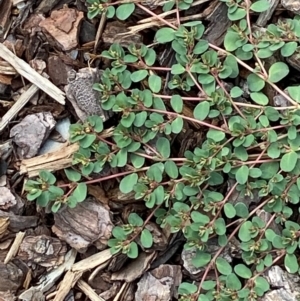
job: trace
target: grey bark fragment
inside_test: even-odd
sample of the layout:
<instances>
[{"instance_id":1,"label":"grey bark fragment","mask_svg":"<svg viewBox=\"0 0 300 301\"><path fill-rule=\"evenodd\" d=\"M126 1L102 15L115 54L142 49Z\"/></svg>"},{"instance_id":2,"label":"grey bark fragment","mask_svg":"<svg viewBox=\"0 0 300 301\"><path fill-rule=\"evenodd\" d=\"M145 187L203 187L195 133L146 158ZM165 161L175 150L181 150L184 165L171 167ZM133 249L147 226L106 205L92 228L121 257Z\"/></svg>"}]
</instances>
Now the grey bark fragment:
<instances>
[{"instance_id":1,"label":"grey bark fragment","mask_svg":"<svg viewBox=\"0 0 300 301\"><path fill-rule=\"evenodd\" d=\"M260 14L258 18L256 23L257 25L262 27L266 25L268 20L272 17L272 15L274 12L279 3L279 0L268 0L269 4L269 9L267 11L260 13Z\"/></svg>"},{"instance_id":2,"label":"grey bark fragment","mask_svg":"<svg viewBox=\"0 0 300 301\"><path fill-rule=\"evenodd\" d=\"M57 236L79 252L85 252L87 247L93 244L100 250L104 248L107 244L108 239L110 238L113 225L110 216L110 212L94 198L88 197L84 202L80 203L73 209L67 207L54 215L55 224L52 228L52 230Z\"/></svg>"},{"instance_id":3,"label":"grey bark fragment","mask_svg":"<svg viewBox=\"0 0 300 301\"><path fill-rule=\"evenodd\" d=\"M50 133L55 126L56 123L51 113L49 111L40 113L28 115L18 124L11 129L10 133L10 137L13 137L13 141L18 145L17 154L22 158L26 158L26 159L34 157L38 152L42 144L48 137Z\"/></svg>"},{"instance_id":4,"label":"grey bark fragment","mask_svg":"<svg viewBox=\"0 0 300 301\"><path fill-rule=\"evenodd\" d=\"M29 263L35 263L45 267L51 267L59 265L63 263L65 255L67 251L67 248L65 243L56 238L51 237L44 235L39 236L29 236L25 237L20 246L20 249L17 257Z\"/></svg>"},{"instance_id":5,"label":"grey bark fragment","mask_svg":"<svg viewBox=\"0 0 300 301\"><path fill-rule=\"evenodd\" d=\"M179 285L181 281L182 276L180 266L166 265L161 265L160 267L151 271L146 273L140 280L137 284L138 288L135 294L135 301L170 301L174 297L176 297L176 289Z\"/></svg>"},{"instance_id":6,"label":"grey bark fragment","mask_svg":"<svg viewBox=\"0 0 300 301\"><path fill-rule=\"evenodd\" d=\"M289 10L296 14L300 14L300 1L298 0L281 0L281 2L282 6L288 10Z\"/></svg>"},{"instance_id":7,"label":"grey bark fragment","mask_svg":"<svg viewBox=\"0 0 300 301\"><path fill-rule=\"evenodd\" d=\"M68 84L65 88L66 96L73 106L79 118L83 121L90 115L100 115L104 122L111 116L109 113L103 110L100 104L100 92L93 89L93 85L100 82L100 70L97 68L81 68L76 74L76 70L72 70L68 72Z\"/></svg>"},{"instance_id":8,"label":"grey bark fragment","mask_svg":"<svg viewBox=\"0 0 300 301\"><path fill-rule=\"evenodd\" d=\"M11 207L15 205L16 205L17 202L16 199L9 189L5 187L0 187L0 209L3 210L7 210Z\"/></svg>"},{"instance_id":9,"label":"grey bark fragment","mask_svg":"<svg viewBox=\"0 0 300 301\"><path fill-rule=\"evenodd\" d=\"M300 296L299 276L289 274L278 266L273 266L264 274L271 287L279 289L274 289L266 293L264 297L258 300L261 301L298 301Z\"/></svg>"}]
</instances>

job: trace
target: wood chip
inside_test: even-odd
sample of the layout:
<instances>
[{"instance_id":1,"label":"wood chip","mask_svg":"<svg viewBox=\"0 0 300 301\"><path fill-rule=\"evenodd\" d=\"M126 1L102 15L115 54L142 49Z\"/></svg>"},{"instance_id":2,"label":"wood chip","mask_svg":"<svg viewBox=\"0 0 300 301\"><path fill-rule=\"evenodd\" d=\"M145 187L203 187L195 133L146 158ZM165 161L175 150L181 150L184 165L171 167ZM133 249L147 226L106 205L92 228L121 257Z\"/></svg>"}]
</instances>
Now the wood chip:
<instances>
[{"instance_id":1,"label":"wood chip","mask_svg":"<svg viewBox=\"0 0 300 301\"><path fill-rule=\"evenodd\" d=\"M111 259L112 257L112 255L110 249L106 249L89 257L82 260L73 265L72 270L73 271L75 272L76 271L84 272L88 270L92 269L105 262Z\"/></svg>"},{"instance_id":2,"label":"wood chip","mask_svg":"<svg viewBox=\"0 0 300 301\"><path fill-rule=\"evenodd\" d=\"M12 6L12 1L10 0L2 0L4 1L0 1L1 2L0 7L0 37L3 37L6 32L7 28L10 21L11 10Z\"/></svg>"},{"instance_id":3,"label":"wood chip","mask_svg":"<svg viewBox=\"0 0 300 301\"><path fill-rule=\"evenodd\" d=\"M138 258L131 262L118 272L112 274L111 279L114 280L123 280L129 283L135 280L145 273L150 267L150 265L154 258L156 254L156 252L148 253L143 252L139 254Z\"/></svg>"},{"instance_id":4,"label":"wood chip","mask_svg":"<svg viewBox=\"0 0 300 301\"><path fill-rule=\"evenodd\" d=\"M51 11L50 17L40 22L39 26L43 29L43 31L49 38L49 42L60 48L64 51L68 51L73 49L77 47L78 43L78 38L79 26L82 19L84 15L82 11L78 11L72 8L68 8L67 6L59 10Z\"/></svg>"},{"instance_id":5,"label":"wood chip","mask_svg":"<svg viewBox=\"0 0 300 301\"><path fill-rule=\"evenodd\" d=\"M70 271L69 271L65 274L64 278L60 284L59 290L58 290L56 295L53 301L64 301L65 298L70 291L73 286L74 288L74 286L80 277L81 277L82 273L77 273Z\"/></svg>"},{"instance_id":6,"label":"wood chip","mask_svg":"<svg viewBox=\"0 0 300 301\"><path fill-rule=\"evenodd\" d=\"M25 232L18 232L16 236L14 241L4 261L5 265L6 264L13 258L14 258L17 253L25 235Z\"/></svg>"},{"instance_id":7,"label":"wood chip","mask_svg":"<svg viewBox=\"0 0 300 301\"><path fill-rule=\"evenodd\" d=\"M34 177L38 175L40 170L45 170L54 171L63 169L68 167L72 165L72 156L79 148L79 144L70 144L72 145L67 145L56 151L32 158L23 160L21 162L20 170L20 174L27 173L29 178Z\"/></svg>"},{"instance_id":8,"label":"wood chip","mask_svg":"<svg viewBox=\"0 0 300 301\"><path fill-rule=\"evenodd\" d=\"M77 283L78 288L82 290L85 295L92 301L105 301L104 299L97 295L91 287L84 281L83 280L79 280Z\"/></svg>"},{"instance_id":9,"label":"wood chip","mask_svg":"<svg viewBox=\"0 0 300 301\"><path fill-rule=\"evenodd\" d=\"M35 85L32 85L28 90L21 95L17 101L2 118L0 122L0 132L1 132L5 129L7 125L18 113L34 95L38 92L39 88Z\"/></svg>"},{"instance_id":10,"label":"wood chip","mask_svg":"<svg viewBox=\"0 0 300 301\"><path fill-rule=\"evenodd\" d=\"M21 75L34 84L55 100L61 104L65 105L65 99L64 92L62 91L54 85L47 79L42 76L32 68L31 69L30 65L23 60L19 58L13 53L2 43L0 43L0 57L11 64L17 71Z\"/></svg>"},{"instance_id":11,"label":"wood chip","mask_svg":"<svg viewBox=\"0 0 300 301\"><path fill-rule=\"evenodd\" d=\"M0 238L2 238L6 232L8 228L10 222L8 217L0 217Z\"/></svg>"},{"instance_id":12,"label":"wood chip","mask_svg":"<svg viewBox=\"0 0 300 301\"><path fill-rule=\"evenodd\" d=\"M59 279L64 272L70 270L72 266L75 261L77 253L76 250L72 249L66 254L64 263L58 267L52 270L45 275L41 278L38 285L37 286L33 286L29 289L22 293L19 297L19 299L27 301L37 300L32 297L38 292L44 293L53 287L58 279Z\"/></svg>"}]
</instances>

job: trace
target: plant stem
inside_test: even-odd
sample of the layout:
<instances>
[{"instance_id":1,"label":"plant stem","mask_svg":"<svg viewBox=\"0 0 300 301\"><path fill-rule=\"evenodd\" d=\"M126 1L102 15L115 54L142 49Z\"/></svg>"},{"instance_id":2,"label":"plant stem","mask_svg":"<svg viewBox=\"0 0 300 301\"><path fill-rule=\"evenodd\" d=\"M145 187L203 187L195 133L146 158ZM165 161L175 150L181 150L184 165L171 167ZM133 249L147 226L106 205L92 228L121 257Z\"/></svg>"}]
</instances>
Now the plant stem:
<instances>
[{"instance_id":1,"label":"plant stem","mask_svg":"<svg viewBox=\"0 0 300 301\"><path fill-rule=\"evenodd\" d=\"M124 176L134 173L135 173L148 170L151 167L144 167L142 168L130 171L127 171L116 174L103 177L102 177L95 179L83 182L81 183L90 184L97 183L112 179L113 179ZM58 187L69 187L69 184L61 184L63 185L58 185Z\"/></svg>"},{"instance_id":2,"label":"plant stem","mask_svg":"<svg viewBox=\"0 0 300 301\"><path fill-rule=\"evenodd\" d=\"M221 128L205 122L189 117L182 115L179 114L174 112L165 111L156 109L151 109L146 107L142 108L146 111L159 113L168 115L173 116L180 117L186 120L188 120L192 122L197 123L204 126L220 131L227 133L229 132ZM141 111L139 110L131 110L134 111Z\"/></svg>"},{"instance_id":3,"label":"plant stem","mask_svg":"<svg viewBox=\"0 0 300 301\"><path fill-rule=\"evenodd\" d=\"M255 74L266 82L270 85L271 85L273 89L274 89L280 94L288 100L297 108L299 108L299 104L295 101L283 91L276 85L268 80L269 79L265 79L264 76L259 73L258 73L251 67L238 58L232 54L221 48L210 43L209 44L209 45L211 48L221 52L227 55L231 55L234 56L238 63L248 70Z\"/></svg>"}]
</instances>

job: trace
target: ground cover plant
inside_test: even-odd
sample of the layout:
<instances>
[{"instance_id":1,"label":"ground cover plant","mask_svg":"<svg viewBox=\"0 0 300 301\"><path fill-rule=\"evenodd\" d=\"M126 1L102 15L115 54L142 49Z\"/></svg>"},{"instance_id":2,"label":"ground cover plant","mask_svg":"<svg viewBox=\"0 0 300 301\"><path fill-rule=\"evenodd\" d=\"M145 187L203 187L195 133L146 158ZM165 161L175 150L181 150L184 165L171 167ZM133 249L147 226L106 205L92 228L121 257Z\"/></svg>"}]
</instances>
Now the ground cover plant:
<instances>
[{"instance_id":1,"label":"ground cover plant","mask_svg":"<svg viewBox=\"0 0 300 301\"><path fill-rule=\"evenodd\" d=\"M155 33L154 45L130 45L127 50L116 43L101 53L101 57L110 60L110 67L104 70L101 81L93 87L101 93L101 103L104 110L113 111L119 123L108 129L99 116L89 116L85 122L70 125L70 143L79 143L80 148L73 158L74 167L64 170L69 182L57 186L55 175L47 171L41 171L39 177L26 183L27 199L56 212L67 206L73 208L87 197L87 185L118 178L120 191L125 194L134 192L135 199L145 203L147 210L143 216L131 212L125 224L114 227L109 246L113 254L123 253L132 259L137 258L140 248L151 248L153 244L152 233L145 227L150 220L155 221L162 228L170 226L172 233L182 232L186 240L184 249L197 249L193 262L196 267L205 269L199 281L193 282L186 280L179 287L180 301L237 300L257 300L271 288L263 273L273 265L281 265L291 274L300 274L298 261L300 241L300 225L298 221L300 189L300 129L300 86L284 83L291 70L285 59L299 53L300 17L282 18L263 29L252 28L252 20L256 14L269 9L268 1L221 0L228 6L228 18L233 21L224 38L224 48L210 43L203 37L205 26L201 21L180 22L179 12L190 8L194 1L167 1L163 7L166 12L176 7L178 14L177 26L157 16L162 25ZM89 2L89 17L94 18L100 14L126 21L137 7L144 9L139 3L125 1L111 2L95 0ZM186 122L199 125L203 136L201 143L180 157L172 144L173 139L184 130ZM156 49L166 43L175 51L175 60L171 67L158 66ZM234 238L238 240L241 253L239 260L230 263L221 256L225 248ZM265 91L268 86L287 101L288 105L276 106ZM118 172L112 175L94 177L91 181L85 178L102 172L105 167L117 168ZM233 202L233 195L236 191L253 200L254 206L245 203L242 198L237 202ZM220 249L213 255L206 250L211 239L217 239ZM267 222L258 214L262 210L271 215ZM239 79L241 70L247 73L244 86ZM274 55L281 59L268 66L268 60ZM193 117L185 113L186 104L193 109ZM279 234L272 228L273 223L278 224ZM166 80L167 72L172 75Z\"/></svg>"}]
</instances>

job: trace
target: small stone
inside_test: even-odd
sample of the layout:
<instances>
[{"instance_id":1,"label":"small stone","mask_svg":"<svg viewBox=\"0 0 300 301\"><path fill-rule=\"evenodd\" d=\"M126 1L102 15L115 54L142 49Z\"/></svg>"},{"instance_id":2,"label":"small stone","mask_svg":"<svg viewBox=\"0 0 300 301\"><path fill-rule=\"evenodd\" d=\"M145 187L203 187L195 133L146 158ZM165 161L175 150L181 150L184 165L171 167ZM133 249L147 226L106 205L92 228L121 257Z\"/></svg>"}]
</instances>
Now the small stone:
<instances>
[{"instance_id":1,"label":"small stone","mask_svg":"<svg viewBox=\"0 0 300 301\"><path fill-rule=\"evenodd\" d=\"M105 44L107 45L111 45L115 43L119 44L123 47L127 47L131 44L135 44L136 46L140 45L143 41L143 36L138 33L134 34L130 32L122 22L116 21L111 22L107 23L106 27L102 35L102 39Z\"/></svg>"},{"instance_id":2,"label":"small stone","mask_svg":"<svg viewBox=\"0 0 300 301\"><path fill-rule=\"evenodd\" d=\"M64 51L68 51L73 49L77 47L78 43L78 37L79 27L80 23L83 18L83 13L71 8L65 7L60 10L52 11L50 17L40 22L39 24L43 31L45 35L49 38L49 42L55 46L60 48Z\"/></svg>"},{"instance_id":3,"label":"small stone","mask_svg":"<svg viewBox=\"0 0 300 301\"><path fill-rule=\"evenodd\" d=\"M81 45L95 40L96 34L96 30L94 25L89 22L85 20L84 20L81 25L81 27L79 35L79 41Z\"/></svg>"},{"instance_id":4,"label":"small stone","mask_svg":"<svg viewBox=\"0 0 300 301\"><path fill-rule=\"evenodd\" d=\"M300 1L298 0L281 0L281 2L282 6L288 10L289 10L296 14L300 14Z\"/></svg>"},{"instance_id":5,"label":"small stone","mask_svg":"<svg viewBox=\"0 0 300 301\"><path fill-rule=\"evenodd\" d=\"M0 209L2 210L6 210L15 205L16 205L17 202L16 199L9 189L5 187L0 187Z\"/></svg>"},{"instance_id":6,"label":"small stone","mask_svg":"<svg viewBox=\"0 0 300 301\"><path fill-rule=\"evenodd\" d=\"M48 60L48 73L52 81L56 86L65 85L68 83L67 76L68 78L68 71L71 69L57 56L50 56Z\"/></svg>"}]
</instances>

